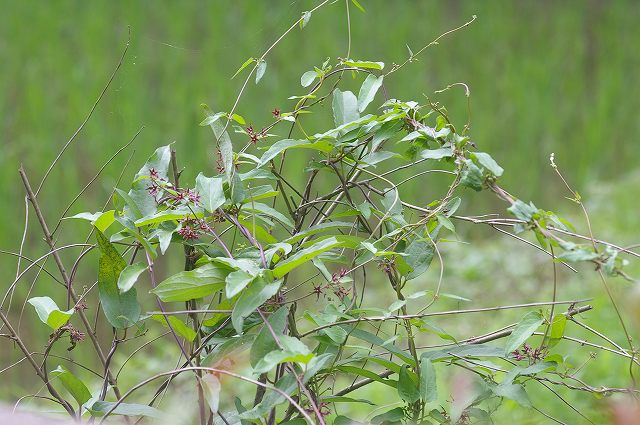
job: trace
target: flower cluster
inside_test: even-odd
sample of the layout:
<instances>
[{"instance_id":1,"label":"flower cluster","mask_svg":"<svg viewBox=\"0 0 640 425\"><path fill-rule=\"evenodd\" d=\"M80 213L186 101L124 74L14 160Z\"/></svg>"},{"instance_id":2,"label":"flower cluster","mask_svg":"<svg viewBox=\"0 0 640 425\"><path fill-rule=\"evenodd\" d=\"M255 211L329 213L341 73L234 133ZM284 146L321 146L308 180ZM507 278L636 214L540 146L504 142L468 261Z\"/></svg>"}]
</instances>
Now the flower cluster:
<instances>
[{"instance_id":1,"label":"flower cluster","mask_svg":"<svg viewBox=\"0 0 640 425\"><path fill-rule=\"evenodd\" d=\"M384 272L388 274L388 273L392 273L395 269L396 266L395 261L393 258L384 258L377 263L378 268Z\"/></svg>"},{"instance_id":2,"label":"flower cluster","mask_svg":"<svg viewBox=\"0 0 640 425\"><path fill-rule=\"evenodd\" d=\"M78 343L84 341L86 335L82 332L74 327L71 323L69 323L59 329L62 331L69 331L70 345L67 350L70 351L74 349Z\"/></svg>"},{"instance_id":3,"label":"flower cluster","mask_svg":"<svg viewBox=\"0 0 640 425\"><path fill-rule=\"evenodd\" d=\"M330 406L331 406L329 402L321 401L317 403L317 407L319 412L323 417L331 414L331 410ZM315 411L308 401L307 401L304 407L304 410L310 414L314 414L316 412Z\"/></svg>"},{"instance_id":4,"label":"flower cluster","mask_svg":"<svg viewBox=\"0 0 640 425\"><path fill-rule=\"evenodd\" d=\"M181 228L177 232L183 239L188 240L194 240L199 238L202 232L209 231L210 227L204 219L188 218L184 219L180 221Z\"/></svg>"},{"instance_id":5,"label":"flower cluster","mask_svg":"<svg viewBox=\"0 0 640 425\"><path fill-rule=\"evenodd\" d=\"M225 171L224 161L222 155L220 148L218 146L217 151L216 168L218 173L224 173Z\"/></svg>"},{"instance_id":6,"label":"flower cluster","mask_svg":"<svg viewBox=\"0 0 640 425\"><path fill-rule=\"evenodd\" d=\"M525 343L520 350L516 350L511 353L517 361L521 361L527 359L532 363L534 363L541 360L544 356L542 348L538 348L534 349Z\"/></svg>"},{"instance_id":7,"label":"flower cluster","mask_svg":"<svg viewBox=\"0 0 640 425\"><path fill-rule=\"evenodd\" d=\"M170 197L173 204L188 203L199 204L201 198L199 194L193 190L189 189L178 189L177 193Z\"/></svg>"},{"instance_id":8,"label":"flower cluster","mask_svg":"<svg viewBox=\"0 0 640 425\"><path fill-rule=\"evenodd\" d=\"M348 274L348 270L345 268L341 268L338 272L334 272L331 276L331 280L328 284L324 285L314 285L312 293L316 294L317 299L324 294L325 290L329 290L342 301L347 296L351 293L351 288L343 285L342 279Z\"/></svg>"},{"instance_id":9,"label":"flower cluster","mask_svg":"<svg viewBox=\"0 0 640 425\"><path fill-rule=\"evenodd\" d=\"M159 172L153 167L149 169L149 175L150 183L147 189L150 195L158 202L158 195L163 192L163 187L167 182L167 180L159 175Z\"/></svg>"},{"instance_id":10,"label":"flower cluster","mask_svg":"<svg viewBox=\"0 0 640 425\"><path fill-rule=\"evenodd\" d=\"M246 131L250 139L251 143L255 144L261 139L267 136L267 130L266 128L262 128L260 132L255 132L252 126L247 126Z\"/></svg>"}]
</instances>

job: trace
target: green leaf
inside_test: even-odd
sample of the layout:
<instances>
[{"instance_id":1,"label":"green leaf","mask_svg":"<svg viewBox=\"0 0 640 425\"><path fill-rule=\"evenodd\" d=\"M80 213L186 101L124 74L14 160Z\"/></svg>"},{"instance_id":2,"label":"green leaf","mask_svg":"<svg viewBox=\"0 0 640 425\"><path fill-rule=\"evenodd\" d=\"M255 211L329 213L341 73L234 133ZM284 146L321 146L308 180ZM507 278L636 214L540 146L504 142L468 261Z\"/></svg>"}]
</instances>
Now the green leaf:
<instances>
[{"instance_id":1,"label":"green leaf","mask_svg":"<svg viewBox=\"0 0 640 425\"><path fill-rule=\"evenodd\" d=\"M563 314L559 314L554 316L551 327L550 331L550 335L551 340L557 340L561 339L564 335L566 325L567 321L567 316Z\"/></svg>"},{"instance_id":2,"label":"green leaf","mask_svg":"<svg viewBox=\"0 0 640 425\"><path fill-rule=\"evenodd\" d=\"M356 421L348 417L341 415L337 415L334 420L333 425L364 425L364 423Z\"/></svg>"},{"instance_id":3,"label":"green leaf","mask_svg":"<svg viewBox=\"0 0 640 425\"><path fill-rule=\"evenodd\" d=\"M348 91L343 92L336 88L333 93L333 98L332 105L335 125L338 126L357 120L360 116L358 112L358 104L356 96L352 92Z\"/></svg>"},{"instance_id":4,"label":"green leaf","mask_svg":"<svg viewBox=\"0 0 640 425\"><path fill-rule=\"evenodd\" d=\"M321 401L329 403L362 403L372 405L376 405L372 401L365 399L355 399L350 397L342 396L325 396L327 397L322 397ZM334 424L336 423L334 420Z\"/></svg>"},{"instance_id":5,"label":"green leaf","mask_svg":"<svg viewBox=\"0 0 640 425\"><path fill-rule=\"evenodd\" d=\"M236 303L231 316L231 320L235 330L239 334L243 334L243 329L244 319L252 313L269 299L276 294L283 280L277 280L269 282L263 277L258 277L250 284L241 295Z\"/></svg>"},{"instance_id":6,"label":"green leaf","mask_svg":"<svg viewBox=\"0 0 640 425\"><path fill-rule=\"evenodd\" d=\"M369 74L366 78L361 87L358 96L358 108L359 112L363 112L366 108L374 99L377 92L383 83L383 76L377 77L373 74Z\"/></svg>"},{"instance_id":7,"label":"green leaf","mask_svg":"<svg viewBox=\"0 0 640 425\"><path fill-rule=\"evenodd\" d=\"M464 166L461 174L461 178L460 183L464 186L471 188L476 191L482 191L483 179L481 169L475 165L472 161L468 159L464 161Z\"/></svg>"},{"instance_id":8,"label":"green leaf","mask_svg":"<svg viewBox=\"0 0 640 425\"><path fill-rule=\"evenodd\" d=\"M420 394L421 398L425 403L429 403L438 400L436 377L435 369L432 362L429 358L422 356L420 360L420 373L421 371Z\"/></svg>"},{"instance_id":9,"label":"green leaf","mask_svg":"<svg viewBox=\"0 0 640 425\"><path fill-rule=\"evenodd\" d=\"M117 285L120 292L122 294L130 290L134 285L137 281L138 277L146 270L148 266L144 262L139 262L128 266L119 274Z\"/></svg>"},{"instance_id":10,"label":"green leaf","mask_svg":"<svg viewBox=\"0 0 640 425\"><path fill-rule=\"evenodd\" d=\"M264 60L260 60L257 65L256 72L256 77L255 79L257 85L264 75L267 67L267 62Z\"/></svg>"},{"instance_id":11,"label":"green leaf","mask_svg":"<svg viewBox=\"0 0 640 425\"><path fill-rule=\"evenodd\" d=\"M312 226L304 230L302 230L289 238L285 239L285 242L292 244L301 240L309 236L328 230L332 230L340 228L348 228L353 227L353 223L347 222L334 221L332 222L326 222L318 225Z\"/></svg>"},{"instance_id":12,"label":"green leaf","mask_svg":"<svg viewBox=\"0 0 640 425\"><path fill-rule=\"evenodd\" d=\"M93 213L83 212L70 217L66 217L63 219L82 219L89 220L91 224L103 232L115 221L115 210L109 210L109 211Z\"/></svg>"},{"instance_id":13,"label":"green leaf","mask_svg":"<svg viewBox=\"0 0 640 425\"><path fill-rule=\"evenodd\" d=\"M289 228L293 228L294 226L291 220L286 216L277 210L267 205L262 203L253 202L249 202L243 206L243 211L247 211L256 212L274 218L281 223Z\"/></svg>"},{"instance_id":14,"label":"green leaf","mask_svg":"<svg viewBox=\"0 0 640 425\"><path fill-rule=\"evenodd\" d=\"M259 360L254 368L254 373L265 373L274 369L278 364L288 362L294 362L306 364L315 356L306 345L296 338L284 335L280 335L278 338L283 350L275 350L268 353L263 358Z\"/></svg>"},{"instance_id":15,"label":"green leaf","mask_svg":"<svg viewBox=\"0 0 640 425\"><path fill-rule=\"evenodd\" d=\"M222 178L216 177L207 177L200 173L196 179L196 191L201 197L202 204L206 211L213 213L221 206L225 203L225 197L223 187L223 182Z\"/></svg>"},{"instance_id":16,"label":"green leaf","mask_svg":"<svg viewBox=\"0 0 640 425\"><path fill-rule=\"evenodd\" d=\"M223 161L224 171L228 181L231 181L231 178L234 167L233 152L233 146L229 135L225 128L225 124L221 123L220 119L227 115L223 113L219 113L213 114L210 110L206 109L209 114L201 124L202 125L209 125L213 132Z\"/></svg>"},{"instance_id":17,"label":"green leaf","mask_svg":"<svg viewBox=\"0 0 640 425\"><path fill-rule=\"evenodd\" d=\"M227 298L230 299L242 291L255 277L255 276L246 272L241 270L237 270L232 272L228 274L225 280L225 289Z\"/></svg>"},{"instance_id":18,"label":"green leaf","mask_svg":"<svg viewBox=\"0 0 640 425\"><path fill-rule=\"evenodd\" d=\"M398 158L402 156L394 152L382 151L378 151L376 152L371 152L360 159L361 162L368 165L375 165L388 159L393 158Z\"/></svg>"},{"instance_id":19,"label":"green leaf","mask_svg":"<svg viewBox=\"0 0 640 425\"><path fill-rule=\"evenodd\" d=\"M326 239L325 239L297 252L286 260L281 262L274 268L273 273L276 278L279 278L284 276L295 268L309 261L315 257L331 249L342 246L346 243L339 240L335 237L331 237Z\"/></svg>"},{"instance_id":20,"label":"green leaf","mask_svg":"<svg viewBox=\"0 0 640 425\"><path fill-rule=\"evenodd\" d=\"M404 259L407 264L411 267L412 271L407 274L407 279L413 279L421 275L427 271L433 259L435 252L435 246L431 241L420 238L411 242L404 251L407 255Z\"/></svg>"},{"instance_id":21,"label":"green leaf","mask_svg":"<svg viewBox=\"0 0 640 425\"><path fill-rule=\"evenodd\" d=\"M269 353L279 348L268 326L264 325L258 334L251 347L250 356L250 363L254 368L260 359L261 359ZM277 336L281 336L286 325L287 315L289 311L287 307L280 307L275 313L271 314L267 320L272 330Z\"/></svg>"},{"instance_id":22,"label":"green leaf","mask_svg":"<svg viewBox=\"0 0 640 425\"><path fill-rule=\"evenodd\" d=\"M218 412L219 402L220 401L221 385L218 377L210 373L206 373L199 379L203 393L209 407L212 412Z\"/></svg>"},{"instance_id":23,"label":"green leaf","mask_svg":"<svg viewBox=\"0 0 640 425\"><path fill-rule=\"evenodd\" d=\"M399 358L412 367L415 366L415 361L402 350L400 349L391 342L384 340L378 336L359 328L352 329L347 327L341 328L347 331L350 337L354 337L362 340L368 343L385 349Z\"/></svg>"},{"instance_id":24,"label":"green leaf","mask_svg":"<svg viewBox=\"0 0 640 425\"><path fill-rule=\"evenodd\" d=\"M506 341L504 353L507 356L523 344L536 330L543 322L544 318L539 311L533 311L528 313L519 321Z\"/></svg>"},{"instance_id":25,"label":"green leaf","mask_svg":"<svg viewBox=\"0 0 640 425\"><path fill-rule=\"evenodd\" d=\"M169 145L158 148L136 175L130 191L126 194L134 207L127 201L128 209L125 207L125 215L134 221L139 218L153 215L157 210L157 204L155 198L150 194L148 188L153 184L149 178L151 168L156 172L159 178L168 180L168 173L171 155L171 150Z\"/></svg>"},{"instance_id":26,"label":"green leaf","mask_svg":"<svg viewBox=\"0 0 640 425\"><path fill-rule=\"evenodd\" d=\"M363 7L358 1L359 0L351 0L351 1L362 13L366 13L366 11Z\"/></svg>"},{"instance_id":27,"label":"green leaf","mask_svg":"<svg viewBox=\"0 0 640 425\"><path fill-rule=\"evenodd\" d=\"M347 374L352 374L364 377L397 389L397 382L393 380L387 379L380 377L378 373L359 367L353 366L342 365L340 366L336 366L334 369L338 371L343 372Z\"/></svg>"},{"instance_id":28,"label":"green leaf","mask_svg":"<svg viewBox=\"0 0 640 425\"><path fill-rule=\"evenodd\" d=\"M591 261L599 258L599 254L596 253L589 249L580 248L576 248L571 250L565 251L558 255L557 258L563 260L570 262Z\"/></svg>"},{"instance_id":29,"label":"green leaf","mask_svg":"<svg viewBox=\"0 0 640 425\"><path fill-rule=\"evenodd\" d=\"M240 115L236 113L235 113L231 115L231 119L232 119L241 125L246 125L246 120Z\"/></svg>"},{"instance_id":30,"label":"green leaf","mask_svg":"<svg viewBox=\"0 0 640 425\"><path fill-rule=\"evenodd\" d=\"M483 166L486 169L495 177L500 177L503 173L503 168L499 166L495 160L488 154L483 152L475 152L471 153L471 157L476 160L476 162Z\"/></svg>"},{"instance_id":31,"label":"green leaf","mask_svg":"<svg viewBox=\"0 0 640 425\"><path fill-rule=\"evenodd\" d=\"M371 419L371 425L380 425L386 423L394 423L401 422L404 417L404 410L400 407L398 407L376 416Z\"/></svg>"},{"instance_id":32,"label":"green leaf","mask_svg":"<svg viewBox=\"0 0 640 425\"><path fill-rule=\"evenodd\" d=\"M447 148L433 149L434 150L428 149L422 150L420 153L420 157L426 159L430 159L439 160L443 158L448 158L453 156L453 150L449 147L445 147Z\"/></svg>"},{"instance_id":33,"label":"green leaf","mask_svg":"<svg viewBox=\"0 0 640 425\"><path fill-rule=\"evenodd\" d=\"M496 357L501 358L505 357L504 353L504 349L486 344L467 344L444 349L425 352L422 355L423 358L427 358L432 361L436 361L449 358L472 357Z\"/></svg>"},{"instance_id":34,"label":"green leaf","mask_svg":"<svg viewBox=\"0 0 640 425\"><path fill-rule=\"evenodd\" d=\"M274 391L267 391L267 392L262 401L258 405L253 408L238 415L238 419L255 419L262 418L267 415L272 408L286 401L286 398L278 392ZM287 374L276 382L275 387L286 394L292 394L298 387L298 383L294 376Z\"/></svg>"},{"instance_id":35,"label":"green leaf","mask_svg":"<svg viewBox=\"0 0 640 425\"><path fill-rule=\"evenodd\" d=\"M532 203L528 204L520 200L516 200L508 210L517 218L524 221L528 222L532 219L534 214L536 214L538 210Z\"/></svg>"},{"instance_id":36,"label":"green leaf","mask_svg":"<svg viewBox=\"0 0 640 425\"><path fill-rule=\"evenodd\" d=\"M170 323L172 329L179 335L183 337L190 342L194 341L197 335L195 331L177 317L171 315L167 316L156 314L151 316L152 319L160 323L168 328Z\"/></svg>"},{"instance_id":37,"label":"green leaf","mask_svg":"<svg viewBox=\"0 0 640 425\"><path fill-rule=\"evenodd\" d=\"M318 76L316 71L307 71L301 76L301 80L300 80L302 87L307 87L313 83L313 82Z\"/></svg>"},{"instance_id":38,"label":"green leaf","mask_svg":"<svg viewBox=\"0 0 640 425\"><path fill-rule=\"evenodd\" d=\"M166 279L150 291L156 295L164 302L186 301L206 297L224 288L227 275L233 270L220 264L213 264L209 263L190 271L182 271Z\"/></svg>"},{"instance_id":39,"label":"green leaf","mask_svg":"<svg viewBox=\"0 0 640 425\"><path fill-rule=\"evenodd\" d=\"M148 216L143 217L135 221L134 223L136 227L140 227L157 224L163 223L169 221L173 221L183 219L189 217L196 217L200 218L204 215L200 210L194 214L192 210L187 207L180 207L182 208L161 211Z\"/></svg>"},{"instance_id":40,"label":"green leaf","mask_svg":"<svg viewBox=\"0 0 640 425\"><path fill-rule=\"evenodd\" d=\"M236 77L239 73L249 65L254 62L255 62L255 58L249 58L244 62L234 74L231 78L232 79Z\"/></svg>"},{"instance_id":41,"label":"green leaf","mask_svg":"<svg viewBox=\"0 0 640 425\"><path fill-rule=\"evenodd\" d=\"M525 390L523 386L519 384L500 384L492 388L492 390L495 395L516 401L519 404L524 407L531 407L531 403Z\"/></svg>"},{"instance_id":42,"label":"green leaf","mask_svg":"<svg viewBox=\"0 0 640 425\"><path fill-rule=\"evenodd\" d=\"M420 393L418 389L418 383L416 382L406 366L405 366L400 369L399 378L397 386L397 390L400 398L409 403L412 403L420 399Z\"/></svg>"},{"instance_id":43,"label":"green leaf","mask_svg":"<svg viewBox=\"0 0 640 425\"><path fill-rule=\"evenodd\" d=\"M43 297L34 297L29 299L28 303L34 307L38 316L42 322L50 326L52 329L57 330L67 322L74 312L74 308L67 311L60 310L57 305L50 297L45 296Z\"/></svg>"},{"instance_id":44,"label":"green leaf","mask_svg":"<svg viewBox=\"0 0 640 425\"><path fill-rule=\"evenodd\" d=\"M121 293L118 286L118 283L120 275L127 265L125 261L120 254L100 231L96 229L96 237L101 253L99 260L98 281L99 298L105 315L112 326L118 329L124 329L134 324L138 321L140 314L140 306L137 301L136 289L132 287L127 292Z\"/></svg>"},{"instance_id":45,"label":"green leaf","mask_svg":"<svg viewBox=\"0 0 640 425\"><path fill-rule=\"evenodd\" d=\"M50 372L50 375L59 379L65 388L73 397L78 403L81 406L93 397L84 383L69 371L62 366L59 366Z\"/></svg>"},{"instance_id":46,"label":"green leaf","mask_svg":"<svg viewBox=\"0 0 640 425\"><path fill-rule=\"evenodd\" d=\"M260 159L260 163L255 167L261 167L270 161L282 152L290 148L299 148L316 150L324 152L329 152L332 150L332 146L325 142L317 142L313 143L307 140L283 139L270 146L268 150L264 153Z\"/></svg>"},{"instance_id":47,"label":"green leaf","mask_svg":"<svg viewBox=\"0 0 640 425\"><path fill-rule=\"evenodd\" d=\"M307 25L311 17L312 13L311 11L304 11L302 15L300 23L300 27L303 28Z\"/></svg>"},{"instance_id":48,"label":"green leaf","mask_svg":"<svg viewBox=\"0 0 640 425\"><path fill-rule=\"evenodd\" d=\"M110 414L129 416L143 416L157 418L162 418L166 416L166 414L159 410L148 405L136 404L120 403ZM88 409L93 416L99 417L103 416L113 408L116 404L115 402L97 401Z\"/></svg>"},{"instance_id":49,"label":"green leaf","mask_svg":"<svg viewBox=\"0 0 640 425\"><path fill-rule=\"evenodd\" d=\"M350 67L354 67L367 69L371 69L382 70L384 67L384 62L366 61L360 60L356 60L346 59L343 63Z\"/></svg>"}]
</instances>

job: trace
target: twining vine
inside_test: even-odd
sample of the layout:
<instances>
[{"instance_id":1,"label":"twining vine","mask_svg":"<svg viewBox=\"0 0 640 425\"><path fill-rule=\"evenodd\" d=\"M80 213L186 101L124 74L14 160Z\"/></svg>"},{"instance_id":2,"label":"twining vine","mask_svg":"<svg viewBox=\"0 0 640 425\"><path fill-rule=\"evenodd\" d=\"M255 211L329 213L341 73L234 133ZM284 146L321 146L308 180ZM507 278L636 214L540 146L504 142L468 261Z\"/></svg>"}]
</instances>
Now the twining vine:
<instances>
[{"instance_id":1,"label":"twining vine","mask_svg":"<svg viewBox=\"0 0 640 425\"><path fill-rule=\"evenodd\" d=\"M476 18L444 34L398 64L352 59L350 39L346 58L329 60L300 76L307 94L293 96L296 105L289 111L273 109L273 123L257 131L238 112L240 99L254 77L257 84L267 70L268 53L287 35L310 22L313 13L330 2L325 1L303 15L259 57L247 60L236 73L249 72L229 113L206 110L202 125L211 127L217 152L210 169L186 183L179 164L189 158L171 145L158 148L139 171L127 189L115 188L109 209L72 216L90 222L92 236L84 242L60 247L46 220L37 196L51 168L35 191L24 169L19 174L50 253L19 269L0 306L3 329L45 385L49 400L77 419L105 422L117 414L127 418L162 417L161 397L179 374L192 375L196 394L193 411L200 423L335 424L366 422L377 424L491 422L491 415L504 398L549 417L543 406L533 406L526 392L535 381L554 393L557 387L606 396L617 392L635 394L636 349L609 287L608 277L631 279L624 271L625 257L640 257L639 253L595 238L589 225L589 235L580 235L562 217L518 198L499 184L504 170L471 136L470 114L461 126L440 103L397 100L385 89L384 82L444 37L471 24ZM447 257L438 248L442 237L456 233L456 225L471 224L489 226L547 254L554 265L553 299L531 303L448 310L439 309ZM619 344L578 319L594 308L582 299L560 300L556 268L584 262L594 265L628 340ZM589 384L570 374L554 347L572 342L613 353L629 361L630 388L616 388ZM28 300L40 320L52 329L41 359L36 358L7 313L16 286L28 271L39 267L61 285ZM450 334L428 322L427 317L479 315L506 309L526 310L520 321L475 337ZM156 373L129 389L119 387L118 377L129 361L153 345L175 345L181 367ZM79 365L52 356L53 346L85 344L88 336L100 365L95 382L82 382L74 372ZM436 378L445 365L463 368L478 377L478 389L464 403L448 401ZM466 216L456 213L471 189L506 202L506 216ZM432 173L449 177L438 198L406 200L404 183L429 184ZM305 126L305 115L330 103L334 126L315 133ZM180 245L184 269L167 277L157 275L156 266L166 255L177 255L171 246ZM351 394L371 388L388 393L390 405L379 407ZM97 310L113 330L108 350L87 312ZM81 290L73 285L80 266L97 269L97 283ZM438 280L423 282L427 290L411 292L407 282L422 278L436 259ZM608 341L606 346L570 336L573 323ZM552 157L550 163L590 222L579 194L565 180ZM345 74L361 80L358 94L340 88ZM230 380L239 380L255 386L254 394L238 394ZM235 370L226 360L248 351L248 364ZM82 249L70 269L59 252ZM424 331L439 335L446 343L424 346ZM150 399L129 402L143 387ZM52 256L59 278L43 265ZM295 151L310 152L310 161L301 163ZM470 89L465 83L453 83L463 88L469 110ZM125 362L116 365L116 352L128 352ZM163 327L166 331L152 338L148 330ZM84 122L54 161L52 168L80 130ZM142 312L150 299L158 310ZM379 294L393 294L394 300L379 299ZM133 341L145 341L133 350Z\"/></svg>"}]
</instances>

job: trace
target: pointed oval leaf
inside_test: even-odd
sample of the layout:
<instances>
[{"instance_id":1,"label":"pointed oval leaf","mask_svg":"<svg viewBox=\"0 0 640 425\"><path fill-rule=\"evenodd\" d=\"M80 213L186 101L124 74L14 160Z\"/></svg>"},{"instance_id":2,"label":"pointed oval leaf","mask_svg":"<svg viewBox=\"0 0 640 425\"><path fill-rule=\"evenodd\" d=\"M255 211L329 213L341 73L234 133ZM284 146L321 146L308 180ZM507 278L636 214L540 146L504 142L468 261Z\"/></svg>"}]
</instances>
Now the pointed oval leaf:
<instances>
[{"instance_id":1,"label":"pointed oval leaf","mask_svg":"<svg viewBox=\"0 0 640 425\"><path fill-rule=\"evenodd\" d=\"M538 311L533 311L526 314L515 327L506 342L505 349L505 355L507 356L523 344L536 330L544 321L543 315Z\"/></svg>"},{"instance_id":2,"label":"pointed oval leaf","mask_svg":"<svg viewBox=\"0 0 640 425\"><path fill-rule=\"evenodd\" d=\"M200 380L201 386L203 390L204 396L210 409L214 413L218 411L220 396L221 389L221 385L218 377L210 373L206 373Z\"/></svg>"},{"instance_id":3,"label":"pointed oval leaf","mask_svg":"<svg viewBox=\"0 0 640 425\"><path fill-rule=\"evenodd\" d=\"M317 77L318 76L316 71L306 71L301 77L301 83L302 87L307 87L313 83L313 82Z\"/></svg>"},{"instance_id":4,"label":"pointed oval leaf","mask_svg":"<svg viewBox=\"0 0 640 425\"><path fill-rule=\"evenodd\" d=\"M213 264L209 263L193 270L180 272L166 279L150 291L156 295L164 302L169 302L186 301L194 299L206 297L224 288L226 276L233 270L226 266L219 264Z\"/></svg>"},{"instance_id":5,"label":"pointed oval leaf","mask_svg":"<svg viewBox=\"0 0 640 425\"><path fill-rule=\"evenodd\" d=\"M243 334L243 329L244 319L251 314L271 297L276 294L283 280L277 280L269 283L265 278L259 277L254 280L246 289L239 298L232 312L231 319L234 328L238 334Z\"/></svg>"},{"instance_id":6,"label":"pointed oval leaf","mask_svg":"<svg viewBox=\"0 0 640 425\"><path fill-rule=\"evenodd\" d=\"M377 77L373 74L369 74L366 78L361 87L358 96L358 108L359 112L363 112L366 108L374 99L377 92L382 85L384 76Z\"/></svg>"},{"instance_id":7,"label":"pointed oval leaf","mask_svg":"<svg viewBox=\"0 0 640 425\"><path fill-rule=\"evenodd\" d=\"M352 92L348 91L343 92L336 88L333 93L333 98L332 105L335 125L338 126L357 120L361 116L358 112L358 102L356 97Z\"/></svg>"},{"instance_id":8,"label":"pointed oval leaf","mask_svg":"<svg viewBox=\"0 0 640 425\"><path fill-rule=\"evenodd\" d=\"M49 297L34 297L28 300L28 303L34 307L38 316L42 322L50 326L52 329L57 330L67 322L74 312L74 308L67 311L60 310L55 302Z\"/></svg>"},{"instance_id":9,"label":"pointed oval leaf","mask_svg":"<svg viewBox=\"0 0 640 425\"><path fill-rule=\"evenodd\" d=\"M420 361L421 371L420 394L421 398L426 404L437 400L437 394L436 373L433 364L429 358L423 356Z\"/></svg>"},{"instance_id":10,"label":"pointed oval leaf","mask_svg":"<svg viewBox=\"0 0 640 425\"><path fill-rule=\"evenodd\" d=\"M196 191L201 197L202 204L206 211L213 213L221 206L225 203L225 197L223 187L223 180L219 177L212 177L214 178L207 177L200 173L196 179Z\"/></svg>"},{"instance_id":11,"label":"pointed oval leaf","mask_svg":"<svg viewBox=\"0 0 640 425\"><path fill-rule=\"evenodd\" d=\"M69 371L62 366L59 366L50 372L51 376L57 377L65 388L73 397L78 403L81 406L88 401L92 397L90 392L84 383Z\"/></svg>"},{"instance_id":12,"label":"pointed oval leaf","mask_svg":"<svg viewBox=\"0 0 640 425\"><path fill-rule=\"evenodd\" d=\"M257 65L256 72L256 83L257 85L264 75L267 67L267 64L265 60L261 60Z\"/></svg>"},{"instance_id":13,"label":"pointed oval leaf","mask_svg":"<svg viewBox=\"0 0 640 425\"><path fill-rule=\"evenodd\" d=\"M137 281L138 277L146 270L148 266L144 262L139 262L128 266L119 274L117 285L119 290L121 294L126 292L130 290L134 285Z\"/></svg>"}]
</instances>

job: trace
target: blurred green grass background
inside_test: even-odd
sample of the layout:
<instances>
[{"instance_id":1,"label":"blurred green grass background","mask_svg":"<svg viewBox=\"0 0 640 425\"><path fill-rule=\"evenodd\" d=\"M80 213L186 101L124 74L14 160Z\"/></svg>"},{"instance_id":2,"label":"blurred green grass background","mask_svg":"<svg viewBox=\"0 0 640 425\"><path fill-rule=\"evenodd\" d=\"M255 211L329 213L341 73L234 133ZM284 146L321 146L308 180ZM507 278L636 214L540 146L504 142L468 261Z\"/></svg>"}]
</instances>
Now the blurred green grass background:
<instances>
[{"instance_id":1,"label":"blurred green grass background","mask_svg":"<svg viewBox=\"0 0 640 425\"><path fill-rule=\"evenodd\" d=\"M188 179L201 170L214 174L211 130L199 126L201 102L217 110L230 110L243 80L229 78L247 58L261 54L303 11L313 8L314 1L243 1L229 2L142 2L112 1L6 2L0 17L0 186L4 205L0 225L0 249L17 251L24 221L24 191L16 171L21 162L35 184L82 121L116 65L131 27L131 46L125 62L88 124L60 161L39 196L49 222L55 222L69 202L119 147L145 126L134 145L114 160L68 214L100 209L130 155L135 155L124 177L125 185L154 147L175 141ZM472 135L476 143L505 167L504 185L524 199L532 199L540 207L555 207L571 216L577 211L569 202L559 202L566 193L547 163L550 152L555 152L558 165L579 191L595 196L585 200L597 216L598 235L624 244L638 242L638 179L640 87L639 73L640 3L632 0L609 2L592 0L518 2L508 1L402 1L362 0L366 15L351 6L352 58L400 62L407 58L407 44L414 52L443 32L477 16L473 25L447 38L384 83L394 98L424 100L423 93L444 103L461 124L466 118L466 102L459 87L434 97L433 92L455 82L466 82L471 88ZM346 20L342 1L316 12L304 30L297 29L269 55L266 75L258 86L251 83L237 110L256 128L269 124L273 108L291 110L290 95L305 93L298 81L301 74L328 58L344 57L347 50ZM468 297L465 280L484 280L508 266L521 271L517 276L503 276L492 283L502 289L519 280L519 291L512 292L514 299L539 296L537 259L512 262L503 259L504 242L482 242L480 254L494 255L485 263L464 252L451 290ZM501 211L504 206L486 200L487 196L473 196L472 212ZM15 257L0 256L1 281L10 283L15 273ZM0 389L1 398L14 398L27 383L17 381ZM35 231L28 237L26 253L45 252ZM584 285L589 296L602 296L597 283L568 279L569 284ZM589 372L602 379L613 363L605 362ZM404 189L417 195L424 189L417 183ZM593 323L614 319L594 312ZM324 118L304 118L321 128ZM488 295L475 287L474 301ZM562 404L550 397L554 409L562 409ZM579 288L563 295L584 294ZM490 320L503 323L499 314ZM616 363L616 371L623 370L623 363ZM31 324L22 324L27 334ZM626 385L622 376L616 384Z\"/></svg>"}]
</instances>

